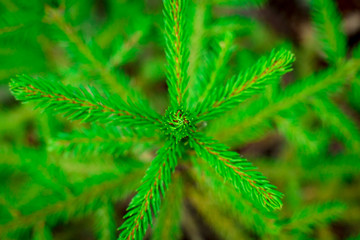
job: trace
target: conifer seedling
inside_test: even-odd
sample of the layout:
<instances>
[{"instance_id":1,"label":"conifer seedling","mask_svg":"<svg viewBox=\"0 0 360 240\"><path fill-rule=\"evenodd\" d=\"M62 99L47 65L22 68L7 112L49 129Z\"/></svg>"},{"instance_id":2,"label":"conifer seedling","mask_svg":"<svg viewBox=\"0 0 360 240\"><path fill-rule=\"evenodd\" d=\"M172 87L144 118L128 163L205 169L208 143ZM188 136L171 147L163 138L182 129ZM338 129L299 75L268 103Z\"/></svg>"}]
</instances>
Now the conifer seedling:
<instances>
[{"instance_id":1,"label":"conifer seedling","mask_svg":"<svg viewBox=\"0 0 360 240\"><path fill-rule=\"evenodd\" d=\"M117 75L101 64L99 60L84 48L79 48L82 55L101 71L100 75L113 92L88 86L77 87L69 86L57 81L20 75L13 79L10 84L11 90L16 99L25 102L36 102L38 107L64 116L70 120L79 120L83 123L91 123L91 129L80 134L110 139L102 149L109 149L112 144L122 146L111 148L116 153L120 153L131 145L131 141L122 140L137 135L146 138L155 138L162 142L162 147L158 150L129 205L123 222L119 229L119 240L140 240L144 238L147 231L157 217L161 207L170 208L178 203L161 202L168 194L177 196L173 200L182 196L176 192L183 176L183 169L190 169L214 175L212 183L219 187L219 191L227 191L220 186L227 184L260 211L270 212L281 209L283 195L251 163L224 144L211 137L207 136L203 130L207 123L224 116L228 112L252 97L263 95L268 87L278 83L282 76L291 71L295 57L290 51L283 49L275 49L266 56L261 57L255 64L226 80L222 79L221 66L218 61L225 59L231 44L231 34L226 34L219 44L220 51L224 49L228 50L210 58L212 69L204 73L203 82L192 82L197 77L192 75L195 71L189 71L189 55L190 34L192 27L188 18L188 0L163 0L165 52L167 62L166 71L166 81L168 88L170 102L166 112L162 115L152 108L144 96L129 86L128 82L116 79ZM335 84L358 63L348 61L337 70L331 69L324 73L310 77L305 81L295 86L275 100L265 112L256 113L243 123L242 127L255 125L271 115L289 108L307 97L315 94ZM68 37L71 42L81 42L61 18L57 10L48 7L47 14ZM331 63L337 63L345 50L329 40L329 46L325 50L328 54ZM253 109L258 109L262 100L261 96ZM232 134L243 134L234 127ZM251 107L243 116L253 113ZM305 87L312 83L314 87L309 90ZM121 139L120 143L111 141Z\"/></svg>"}]
</instances>

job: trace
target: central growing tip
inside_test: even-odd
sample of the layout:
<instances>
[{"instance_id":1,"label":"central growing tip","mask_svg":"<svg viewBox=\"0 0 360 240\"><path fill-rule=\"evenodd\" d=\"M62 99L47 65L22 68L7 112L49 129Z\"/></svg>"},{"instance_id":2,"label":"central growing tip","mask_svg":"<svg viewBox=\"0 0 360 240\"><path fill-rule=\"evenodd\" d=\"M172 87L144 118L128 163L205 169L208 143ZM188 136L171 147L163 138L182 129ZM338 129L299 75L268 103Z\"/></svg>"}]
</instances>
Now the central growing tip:
<instances>
[{"instance_id":1,"label":"central growing tip","mask_svg":"<svg viewBox=\"0 0 360 240\"><path fill-rule=\"evenodd\" d=\"M193 130L194 132L195 128L195 127L193 123L194 121L193 117L187 112L183 110L172 110L168 109L164 117L164 121L165 125L163 130L166 132L164 133L173 137L178 141L190 135Z\"/></svg>"}]
</instances>

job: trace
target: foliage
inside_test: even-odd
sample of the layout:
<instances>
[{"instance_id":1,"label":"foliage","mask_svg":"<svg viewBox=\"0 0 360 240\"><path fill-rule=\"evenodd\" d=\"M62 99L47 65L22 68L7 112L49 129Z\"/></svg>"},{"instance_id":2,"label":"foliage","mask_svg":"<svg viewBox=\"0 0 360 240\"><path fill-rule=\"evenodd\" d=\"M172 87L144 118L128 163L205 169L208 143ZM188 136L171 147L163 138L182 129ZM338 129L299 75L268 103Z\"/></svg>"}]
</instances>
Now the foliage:
<instances>
[{"instance_id":1,"label":"foliage","mask_svg":"<svg viewBox=\"0 0 360 240\"><path fill-rule=\"evenodd\" d=\"M360 133L356 121L359 111L359 102L360 44L351 52L342 29L342 19L334 0L314 0L309 2L316 41L311 50L317 61L326 61L325 67L311 66L311 74L299 73L296 66L309 64L312 59L295 60L295 55L310 51L306 45L293 46L271 32L263 24L247 15L222 16L224 9L260 9L266 7L265 1L255 0L164 0L161 6L155 2L109 0L104 3L82 1L14 1L2 0L1 4L0 41L0 63L0 81L6 89L3 101L0 97L0 116L6 127L0 127L0 177L3 183L0 189L0 239L54 239L79 238L82 230L99 239L203 239L211 237L218 239L295 239L315 237L321 239L336 235L331 225L338 221L354 230L347 237L358 235L359 213L359 165ZM18 102L29 103L20 107Z\"/></svg>"}]
</instances>

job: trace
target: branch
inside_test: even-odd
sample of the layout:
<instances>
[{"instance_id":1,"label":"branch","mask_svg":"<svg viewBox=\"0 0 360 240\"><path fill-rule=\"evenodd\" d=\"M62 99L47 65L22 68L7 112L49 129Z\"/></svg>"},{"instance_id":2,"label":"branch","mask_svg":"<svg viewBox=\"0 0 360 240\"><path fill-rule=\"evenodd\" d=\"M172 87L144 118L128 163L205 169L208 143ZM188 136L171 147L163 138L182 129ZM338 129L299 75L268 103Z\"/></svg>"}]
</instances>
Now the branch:
<instances>
[{"instance_id":1,"label":"branch","mask_svg":"<svg viewBox=\"0 0 360 240\"><path fill-rule=\"evenodd\" d=\"M187 91L187 86L189 79L187 73L189 52L187 47L188 35L186 27L187 14L186 9L187 5L187 0L164 0L164 5L165 33L164 32L166 45L165 51L168 64L167 69L167 82L169 89L171 104L174 108L178 108L184 105L185 96Z\"/></svg>"},{"instance_id":2,"label":"branch","mask_svg":"<svg viewBox=\"0 0 360 240\"><path fill-rule=\"evenodd\" d=\"M288 143L295 147L299 155L306 154L310 155L319 153L321 149L321 145L319 139L317 139L318 135L315 131L311 131L304 126L300 120L301 115L297 113L295 116L290 116L282 117L278 116L274 117L274 120L277 128L282 135L287 139Z\"/></svg>"},{"instance_id":3,"label":"branch","mask_svg":"<svg viewBox=\"0 0 360 240\"><path fill-rule=\"evenodd\" d=\"M53 239L51 230L46 224L44 221L39 221L35 226L33 230L32 239L35 240L51 240Z\"/></svg>"},{"instance_id":4,"label":"branch","mask_svg":"<svg viewBox=\"0 0 360 240\"><path fill-rule=\"evenodd\" d=\"M232 34L226 33L223 37L218 39L214 45L214 50L208 54L208 58L206 60L207 64L208 65L201 69L199 81L199 85L197 88L199 93L199 97L197 98L197 102L201 102L208 98L211 94L216 88L216 86L223 84L224 80L223 78L226 74L227 70L226 66L232 53L234 48L233 43L234 38Z\"/></svg>"},{"instance_id":5,"label":"branch","mask_svg":"<svg viewBox=\"0 0 360 240\"><path fill-rule=\"evenodd\" d=\"M360 132L355 122L341 111L341 110L328 99L324 98L319 99L311 99L310 105L315 111L323 123L324 126L328 126L335 135L342 140L347 147L350 152L355 153L360 153Z\"/></svg>"},{"instance_id":6,"label":"branch","mask_svg":"<svg viewBox=\"0 0 360 240\"><path fill-rule=\"evenodd\" d=\"M26 102L35 100L39 102L37 107L42 107L55 113L63 113L69 120L77 120L81 119L84 122L89 122L98 121L104 123L120 123L125 126L137 126L144 125L155 128L161 122L158 116L143 106L137 106L133 103L129 102L129 107L119 96L115 95L111 96L105 92L106 98L99 94L97 90L91 87L89 91L83 87L78 89L70 86L66 86L58 82L45 80L37 80L23 75L11 80L10 89L17 100Z\"/></svg>"},{"instance_id":7,"label":"branch","mask_svg":"<svg viewBox=\"0 0 360 240\"><path fill-rule=\"evenodd\" d=\"M341 20L339 12L337 10L334 0L312 0L311 2L313 22L316 28L317 36L322 45L323 50L327 58L330 63L335 63L340 60L344 58L346 54L346 38L341 28Z\"/></svg>"},{"instance_id":8,"label":"branch","mask_svg":"<svg viewBox=\"0 0 360 240\"><path fill-rule=\"evenodd\" d=\"M209 120L224 113L251 96L264 90L265 86L291 70L291 64L294 60L294 56L291 52L284 50L274 51L267 57L262 58L252 67L241 73L236 77L231 78L227 83L224 88L219 88L209 96L201 103L198 106L198 113L199 121Z\"/></svg>"},{"instance_id":9,"label":"branch","mask_svg":"<svg viewBox=\"0 0 360 240\"><path fill-rule=\"evenodd\" d=\"M117 41L117 42L119 46L111 57L109 61L109 65L111 68L120 66L124 64L136 51L135 46L140 43L139 42L143 36L145 32L139 31L134 32L126 41L122 39Z\"/></svg>"},{"instance_id":10,"label":"branch","mask_svg":"<svg viewBox=\"0 0 360 240\"><path fill-rule=\"evenodd\" d=\"M115 210L112 204L108 199L104 199L103 204L95 213L94 220L95 222L94 227L96 230L97 239L100 240L115 240L116 238L116 231L115 214Z\"/></svg>"},{"instance_id":11,"label":"branch","mask_svg":"<svg viewBox=\"0 0 360 240\"><path fill-rule=\"evenodd\" d=\"M356 59L352 59L335 69L330 69L313 75L303 80L297 82L290 86L280 94L275 97L270 104L262 99L256 101L247 108L246 112L242 111L236 113L236 117L232 117L227 116L230 121L225 121L221 118L214 124L219 124L223 127L210 135L219 138L226 135L226 139L235 140L237 135L247 129L253 128L275 116L281 112L291 108L298 104L309 100L310 97L317 95L325 91L332 92L338 88L339 84L344 83L348 78L353 78L360 67L360 61Z\"/></svg>"},{"instance_id":12,"label":"branch","mask_svg":"<svg viewBox=\"0 0 360 240\"><path fill-rule=\"evenodd\" d=\"M290 218L289 222L281 226L286 230L294 231L298 231L306 233L310 232L314 226L320 225L324 223L330 222L335 219L337 219L340 215L344 213L346 207L344 204L337 202L329 202L324 204L314 205L304 208L297 212Z\"/></svg>"},{"instance_id":13,"label":"branch","mask_svg":"<svg viewBox=\"0 0 360 240\"><path fill-rule=\"evenodd\" d=\"M196 157L192 161L196 170L191 172L197 183L196 187L198 194L203 196L209 204L216 206L215 208L223 212L227 212L228 218L231 218L242 225L248 230L256 232L259 236L263 236L266 234L276 233L277 229L274 223L275 218L273 214L268 214L270 213L254 207L252 203L238 192L231 184L225 183L223 178L217 174L214 169L209 166L201 159Z\"/></svg>"},{"instance_id":14,"label":"branch","mask_svg":"<svg viewBox=\"0 0 360 240\"><path fill-rule=\"evenodd\" d=\"M41 15L39 14L35 14L34 12L25 10L23 9L19 9L15 12L9 11L2 12L0 20L0 36L3 37L2 35L13 33L19 34L16 37L17 40L21 36L23 41L27 37L30 37L27 35L25 37L25 34L32 34L33 33L29 30L33 30L30 28L37 27L40 23L41 25ZM22 30L20 31L17 30Z\"/></svg>"},{"instance_id":15,"label":"branch","mask_svg":"<svg viewBox=\"0 0 360 240\"><path fill-rule=\"evenodd\" d=\"M140 98L139 94L130 87L129 82L126 75L122 72L117 69L116 73L113 67L106 65L106 60L102 54L99 47L95 44L86 43L80 33L76 31L74 27L64 19L64 14L61 8L57 9L49 7L46 7L45 9L47 21L56 25L58 29L65 34L67 39L72 45L75 51L79 53L78 55L80 56L90 64L92 69L98 74L110 89L120 95L124 99L131 96L134 100Z\"/></svg>"},{"instance_id":16,"label":"branch","mask_svg":"<svg viewBox=\"0 0 360 240\"><path fill-rule=\"evenodd\" d=\"M98 153L103 153L120 155L125 153L130 150L134 146L138 146L147 142L153 142L157 140L157 138L150 135L154 132L148 133L138 130L124 128L120 129L115 126L107 126L106 128L100 127L96 125L92 125L90 129L83 129L79 131L74 131L70 133L60 133L57 138L53 139L49 144L49 149L58 151L62 153L66 153L71 152L84 154L85 153L93 152Z\"/></svg>"},{"instance_id":17,"label":"branch","mask_svg":"<svg viewBox=\"0 0 360 240\"><path fill-rule=\"evenodd\" d=\"M159 153L152 162L145 175L142 181L142 185L138 188L137 193L130 203L128 209L128 213L123 217L127 220L118 228L122 230L118 240L142 240L150 223L151 225L153 216L156 217L160 208L161 200L161 195L164 195L167 188L171 180L171 173L174 171L177 164L177 157L179 150L175 141L165 143L167 144L157 152Z\"/></svg>"},{"instance_id":18,"label":"branch","mask_svg":"<svg viewBox=\"0 0 360 240\"><path fill-rule=\"evenodd\" d=\"M189 93L191 97L195 97L195 93L197 90L196 84L198 76L198 72L202 60L200 57L204 47L205 37L204 37L206 30L205 21L208 17L209 13L209 10L206 4L204 4L204 1L196 1L191 12L191 17L189 17L189 21L191 18L191 23L192 29L190 37L189 52L189 65L187 73L188 73L189 79L188 88L189 86Z\"/></svg>"},{"instance_id":19,"label":"branch","mask_svg":"<svg viewBox=\"0 0 360 240\"><path fill-rule=\"evenodd\" d=\"M96 185L87 188L78 195L69 197L63 200L57 201L53 203L47 202L45 207L34 212L19 216L10 221L0 225L0 235L19 229L25 228L29 226L33 226L41 220L45 220L51 216L58 217L66 216L68 217L73 216L80 212L83 212L92 201L96 201L106 194L112 196L116 196L117 199L121 199L127 196L136 183L139 175L141 171L139 171L130 176L128 174L125 180L123 176L114 176L110 179L109 177ZM90 184L95 179L89 179Z\"/></svg>"},{"instance_id":20,"label":"branch","mask_svg":"<svg viewBox=\"0 0 360 240\"><path fill-rule=\"evenodd\" d=\"M151 238L153 240L161 240L168 239L177 240L181 239L181 218L182 220L181 214L183 207L183 197L184 185L181 178L180 174L175 174L174 179L169 188L164 199L164 203L160 210Z\"/></svg>"},{"instance_id":21,"label":"branch","mask_svg":"<svg viewBox=\"0 0 360 240\"><path fill-rule=\"evenodd\" d=\"M187 195L189 196L189 200L197 212L210 228L214 230L217 235L223 239L247 239L246 236L245 229L242 228L234 219L229 217L229 212L223 211L220 206L213 203L215 202L209 201L209 196L204 193L200 192L192 187L187 190L188 191Z\"/></svg>"},{"instance_id":22,"label":"branch","mask_svg":"<svg viewBox=\"0 0 360 240\"><path fill-rule=\"evenodd\" d=\"M268 210L279 209L282 207L281 199L282 195L280 192L276 191L274 186L270 184L266 178L261 173L257 172L250 162L240 157L238 153L234 152L228 151L228 147L220 143L199 133L194 133L193 137L190 141L191 146L195 149L196 153L210 164L224 179L228 181L239 191L246 197L249 197L254 203L258 204Z\"/></svg>"}]
</instances>

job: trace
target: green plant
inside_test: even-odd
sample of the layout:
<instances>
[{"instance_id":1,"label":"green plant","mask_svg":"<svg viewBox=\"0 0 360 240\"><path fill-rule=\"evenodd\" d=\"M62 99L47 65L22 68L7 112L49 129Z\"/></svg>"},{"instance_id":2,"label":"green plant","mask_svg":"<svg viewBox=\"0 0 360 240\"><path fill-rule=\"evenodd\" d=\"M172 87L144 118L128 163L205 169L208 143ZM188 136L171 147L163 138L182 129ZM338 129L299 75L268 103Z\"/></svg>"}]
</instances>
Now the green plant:
<instances>
[{"instance_id":1,"label":"green plant","mask_svg":"<svg viewBox=\"0 0 360 240\"><path fill-rule=\"evenodd\" d=\"M16 149L16 155L7 154L17 160L21 173L32 178L35 183L23 202L11 206L12 191L4 188L1 200L4 217L0 232L10 232L17 229L21 237L21 228L33 227L33 238L45 239L51 237L49 226L82 213L93 212L97 219L97 233L100 239L113 239L114 211L112 201L126 198L136 186L136 193L129 205L121 226L119 239L143 239L156 218L152 239L181 238L181 216L187 216L182 198L186 197L209 224L215 226L220 237L238 239L248 235L237 228L238 221L261 237L305 237L313 226L328 222L345 212L345 205L337 201L320 204L310 204L292 209L291 215L281 216L273 210L282 209L281 194L251 163L230 148L264 136L275 125L291 145L288 150L292 163L279 162L274 169L284 175L291 175L289 169L303 170L310 166L316 170L315 158L328 158L326 148L329 144L328 129L344 143L345 151L336 161L339 165L342 159L355 159L359 149L360 136L356 124L333 103L331 93L340 94L341 85L349 79L356 86L360 63L356 49L353 57L346 59L345 37L340 28L340 19L333 1L317 0L312 2L314 22L317 27L322 48L329 65L327 69L292 84L284 89L279 88L280 78L291 70L295 57L286 47L279 47L255 61L250 57L245 57L250 63L231 77L227 74L229 61L234 50L235 33L231 33L232 25L241 25L234 19L226 19L208 29L205 39L201 33L205 31L204 23L210 6L217 4L258 4L262 1L205 1L194 4L185 0L164 0L164 44L167 63L166 78L170 101L162 117L142 91L132 87L127 76L119 67L130 61L137 53L134 46L149 30L149 19L143 19L144 25L132 27L129 40L117 39L121 47L112 52L108 61L101 51L101 36L96 43L87 43L67 21L66 0L57 6L49 5L44 6L44 24L35 17L29 19L45 28L51 26L48 30L55 39L67 42L66 50L73 62L55 67L45 79L21 74L10 81L10 89L16 99L25 102L34 102L48 113L58 113L70 120L78 120L87 127L70 133L54 134L59 127L50 125L60 123L49 116L50 120L42 125L48 136L49 149L68 155L63 163L47 161L45 150ZM296 174L290 178L289 201L296 205L298 200L295 192L298 188ZM150 162L140 161L144 153L157 149L156 155ZM86 163L76 160L80 155L90 159L105 158L105 164L90 160ZM68 82L82 83L78 88L59 81L63 76L68 77ZM83 85L83 78L102 80L92 83L98 87ZM5 173L15 166L4 164L1 169ZM320 121L325 127L311 129ZM42 192L39 186L45 186L50 192ZM79 123L75 121L70 128L75 129ZM200 52L204 55L205 61L200 61ZM96 174L90 172L93 163ZM128 4L137 11L136 4ZM12 27L15 35L18 27ZM225 145L214 139L222 139ZM110 30L115 21L110 21ZM247 23L251 29L254 23Z\"/></svg>"},{"instance_id":2,"label":"green plant","mask_svg":"<svg viewBox=\"0 0 360 240\"><path fill-rule=\"evenodd\" d=\"M105 98L96 90L92 88L88 90L84 88L77 89L54 82L43 80L35 80L26 76L19 77L11 82L11 90L17 99L23 101L29 101L36 100L40 101L39 107L46 108L55 112L64 113L67 118L84 122L95 122L122 127L137 127L139 132L143 129L162 130L167 137L163 148L159 150L157 155L148 169L137 194L133 199L129 206L125 221L121 227L122 231L119 239L143 239L148 225L152 223L152 213L156 216L160 208L161 195L164 195L171 180L171 176L178 163L178 158L182 155L180 149L182 144L189 144L199 156L207 160L217 171L221 175L231 183L246 196L252 199L262 206L269 210L281 208L281 194L274 189L263 176L252 167L250 163L233 152L227 151L227 147L222 145L198 132L195 126L205 120L210 120L235 106L250 96L262 91L267 84L275 80L288 71L294 58L289 52L281 50L272 52L269 57L260 59L253 67L234 77L222 88L217 88L215 94L205 94L205 100L192 110L187 110L187 84L189 79L187 75L188 59L187 40L188 34L185 22L187 15L186 9L187 1L164 1L166 49L166 54L168 62L167 74L171 106L166 112L165 117L161 117L140 99L129 99L126 104L121 98L105 92Z\"/></svg>"}]
</instances>

